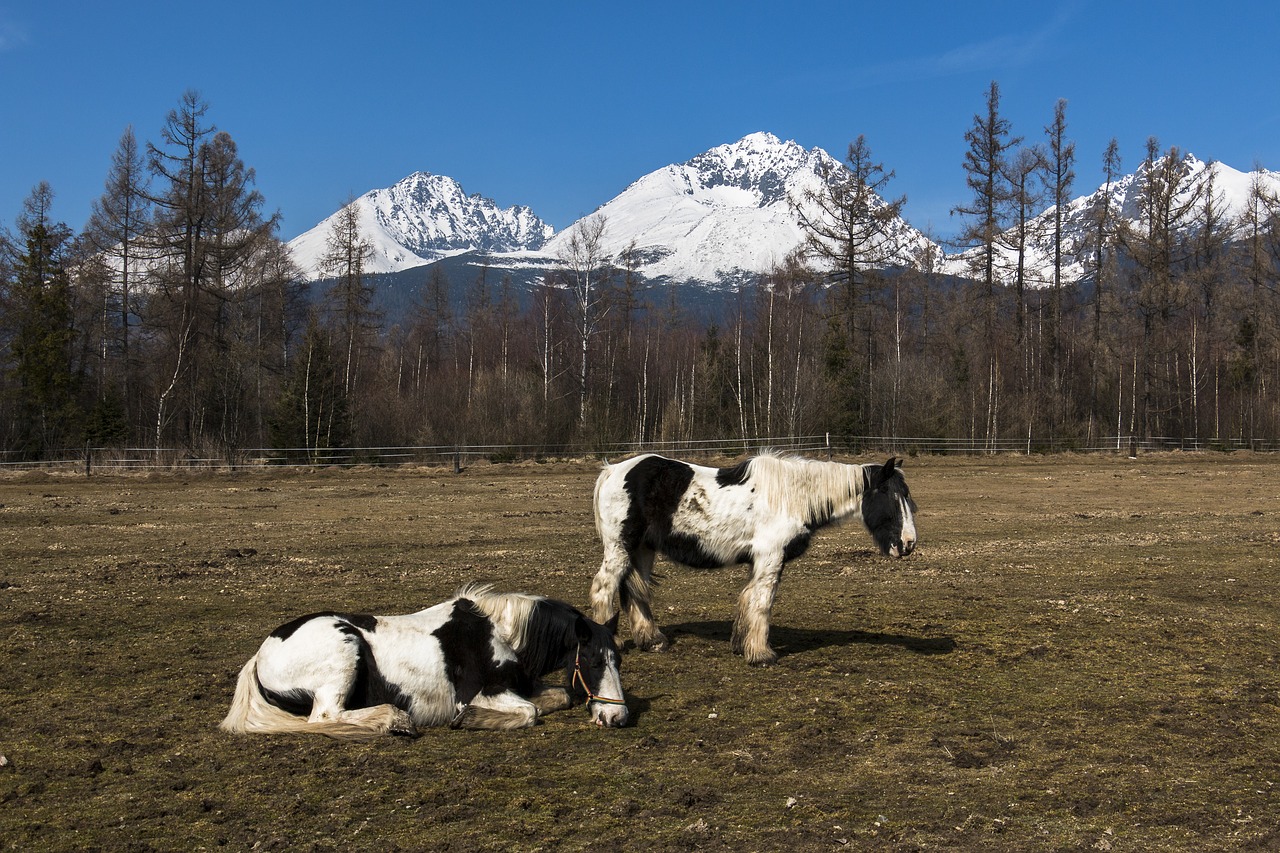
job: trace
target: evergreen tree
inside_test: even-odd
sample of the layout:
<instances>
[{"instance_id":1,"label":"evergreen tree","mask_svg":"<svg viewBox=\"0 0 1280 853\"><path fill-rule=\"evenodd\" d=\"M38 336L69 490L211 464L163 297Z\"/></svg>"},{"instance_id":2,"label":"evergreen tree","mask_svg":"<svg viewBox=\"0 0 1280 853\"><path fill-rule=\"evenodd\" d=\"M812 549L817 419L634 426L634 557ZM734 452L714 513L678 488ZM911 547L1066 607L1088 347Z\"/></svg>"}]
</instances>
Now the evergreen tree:
<instances>
[{"instance_id":1,"label":"evergreen tree","mask_svg":"<svg viewBox=\"0 0 1280 853\"><path fill-rule=\"evenodd\" d=\"M868 426L873 374L877 367L874 348L872 291L882 268L898 264L903 249L897 224L907 196L885 199L884 194L896 173L875 160L863 134L848 146L844 166L829 173L818 190L809 190L791 202L805 236L805 257L827 270L836 295L828 331L827 365L849 410L841 419L844 430L857 433Z\"/></svg>"},{"instance_id":2,"label":"evergreen tree","mask_svg":"<svg viewBox=\"0 0 1280 853\"><path fill-rule=\"evenodd\" d=\"M132 422L130 412L137 410L134 356L131 337L135 309L134 296L147 254L144 241L150 229L150 204L147 197L147 171L131 126L124 131L114 154L102 196L94 201L85 236L93 250L104 260L109 282L105 308L111 315L104 314L104 359L113 358L117 364L103 365L104 383L121 387L126 423Z\"/></svg>"},{"instance_id":3,"label":"evergreen tree","mask_svg":"<svg viewBox=\"0 0 1280 853\"><path fill-rule=\"evenodd\" d=\"M9 345L17 448L30 458L40 458L50 451L79 443L82 427L77 402L77 376L73 364L75 333L73 326L71 282L63 265L64 253L71 234L65 224L52 222L49 213L54 194L47 183L40 183L26 201L17 225L26 250L17 257L9 295L11 338Z\"/></svg>"},{"instance_id":4,"label":"evergreen tree","mask_svg":"<svg viewBox=\"0 0 1280 853\"><path fill-rule=\"evenodd\" d=\"M997 326L997 246L1007 218L1010 202L1017 196L1007 180L1007 152L1021 143L1021 137L1011 137L1011 123L999 113L1000 86L993 80L989 88L985 113L974 115L972 127L964 134L969 146L964 161L967 185L973 193L971 203L955 207L951 213L968 217L959 238L976 249L974 269L979 288L985 382L987 388L983 435L990 442L999 435L1000 393L1003 380Z\"/></svg>"}]
</instances>

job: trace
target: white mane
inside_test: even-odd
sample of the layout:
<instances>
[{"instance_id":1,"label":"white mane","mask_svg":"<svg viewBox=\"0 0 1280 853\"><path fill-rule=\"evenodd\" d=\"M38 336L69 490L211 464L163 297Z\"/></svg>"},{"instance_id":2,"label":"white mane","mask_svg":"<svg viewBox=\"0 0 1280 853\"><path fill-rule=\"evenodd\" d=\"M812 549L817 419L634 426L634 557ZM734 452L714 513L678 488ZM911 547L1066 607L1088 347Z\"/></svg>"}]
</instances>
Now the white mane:
<instances>
[{"instance_id":1,"label":"white mane","mask_svg":"<svg viewBox=\"0 0 1280 853\"><path fill-rule=\"evenodd\" d=\"M864 488L863 465L828 462L772 453L765 453L752 458L748 474L760 497L778 513L819 523L840 519L858 510L860 497Z\"/></svg>"},{"instance_id":2,"label":"white mane","mask_svg":"<svg viewBox=\"0 0 1280 853\"><path fill-rule=\"evenodd\" d=\"M517 652L522 651L527 641L526 632L534 606L544 597L522 593L498 593L493 591L492 585L473 581L466 584L457 591L454 598L465 598L473 602L481 612L493 622L503 640Z\"/></svg>"}]
</instances>

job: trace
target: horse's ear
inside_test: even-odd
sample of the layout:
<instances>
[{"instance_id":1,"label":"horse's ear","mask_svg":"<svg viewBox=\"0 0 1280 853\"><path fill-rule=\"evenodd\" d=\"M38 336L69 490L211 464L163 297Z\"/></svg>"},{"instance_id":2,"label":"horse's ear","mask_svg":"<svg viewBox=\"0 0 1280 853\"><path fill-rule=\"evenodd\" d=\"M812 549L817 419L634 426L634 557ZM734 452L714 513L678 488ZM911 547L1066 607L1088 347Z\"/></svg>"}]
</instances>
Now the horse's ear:
<instances>
[{"instance_id":1,"label":"horse's ear","mask_svg":"<svg viewBox=\"0 0 1280 853\"><path fill-rule=\"evenodd\" d=\"M617 611L607 622L604 626L609 633L616 636L619 623L619 620L621 611Z\"/></svg>"},{"instance_id":2,"label":"horse's ear","mask_svg":"<svg viewBox=\"0 0 1280 853\"><path fill-rule=\"evenodd\" d=\"M876 489L888 482L894 473L895 458L891 456L886 461L876 472L874 478L871 482L871 488Z\"/></svg>"},{"instance_id":3,"label":"horse's ear","mask_svg":"<svg viewBox=\"0 0 1280 853\"><path fill-rule=\"evenodd\" d=\"M577 639L580 643L588 643L592 638L592 633L590 625L585 617L579 615L575 623L575 632Z\"/></svg>"}]
</instances>

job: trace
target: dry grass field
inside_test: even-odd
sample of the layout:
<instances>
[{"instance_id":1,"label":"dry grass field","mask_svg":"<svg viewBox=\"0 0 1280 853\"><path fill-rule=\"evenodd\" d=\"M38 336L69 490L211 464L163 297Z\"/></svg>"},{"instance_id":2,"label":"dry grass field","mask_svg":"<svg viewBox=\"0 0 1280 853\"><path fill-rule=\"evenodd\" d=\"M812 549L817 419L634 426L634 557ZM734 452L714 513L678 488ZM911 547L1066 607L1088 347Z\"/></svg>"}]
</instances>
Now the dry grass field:
<instances>
[{"instance_id":1,"label":"dry grass field","mask_svg":"<svg viewBox=\"0 0 1280 853\"><path fill-rule=\"evenodd\" d=\"M578 708L513 733L430 730L421 737L352 745L302 736L229 736L217 731L238 669L272 628L294 615L324 609L396 614L433 604L471 578L585 603L598 556L589 502L596 462L478 464L463 471L421 468L218 473L116 477L25 473L0 478L0 850L897 850L1274 850L1280 848L1280 605L1280 458L1247 454L1174 454L1146 456L911 458L905 469L920 507L918 552L900 562L880 558L859 526L827 529L785 573L773 619L777 666L752 669L730 653L727 637L743 568L697 572L661 563L656 613L674 643L667 653L625 652L623 674L634 722L620 731L594 728Z\"/></svg>"}]
</instances>

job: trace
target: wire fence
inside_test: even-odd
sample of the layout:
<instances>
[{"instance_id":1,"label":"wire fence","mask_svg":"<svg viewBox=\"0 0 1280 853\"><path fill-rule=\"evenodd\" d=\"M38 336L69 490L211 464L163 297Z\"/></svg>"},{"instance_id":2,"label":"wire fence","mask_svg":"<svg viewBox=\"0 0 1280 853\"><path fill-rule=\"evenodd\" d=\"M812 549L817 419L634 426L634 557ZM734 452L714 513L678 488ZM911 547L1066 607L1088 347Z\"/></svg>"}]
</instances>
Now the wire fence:
<instances>
[{"instance_id":1,"label":"wire fence","mask_svg":"<svg viewBox=\"0 0 1280 853\"><path fill-rule=\"evenodd\" d=\"M830 458L881 454L914 455L951 455L1048 454L1070 452L1128 454L1174 451L1197 452L1227 452L1234 451L1277 452L1280 442L1272 439L1198 439L1161 437L1147 438L1129 435L1103 436L1088 444L1069 440L1046 440L876 436L843 436L823 435L668 441L546 444L475 444L334 448L226 448L212 449L87 447L50 452L35 460L14 451L0 451L0 471L36 469L81 472L85 475L148 471L237 470L371 466L452 466L456 472L481 460L493 463L591 458L609 460L649 451L691 458L733 458L767 450Z\"/></svg>"}]
</instances>

